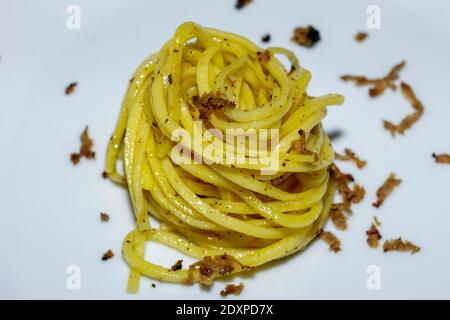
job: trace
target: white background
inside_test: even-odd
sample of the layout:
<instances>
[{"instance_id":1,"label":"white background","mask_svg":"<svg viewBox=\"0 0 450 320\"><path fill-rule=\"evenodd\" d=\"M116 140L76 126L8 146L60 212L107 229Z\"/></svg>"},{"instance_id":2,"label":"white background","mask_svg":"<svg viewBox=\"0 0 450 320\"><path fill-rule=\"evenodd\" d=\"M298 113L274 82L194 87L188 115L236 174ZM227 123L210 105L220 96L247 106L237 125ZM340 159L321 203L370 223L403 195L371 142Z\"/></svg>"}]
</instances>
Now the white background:
<instances>
[{"instance_id":1,"label":"white background","mask_svg":"<svg viewBox=\"0 0 450 320\"><path fill-rule=\"evenodd\" d=\"M367 191L366 199L355 208L347 232L336 232L342 242L342 253L334 254L321 242L315 242L304 252L266 267L252 276L244 277L245 288L239 299L282 298L310 299L315 298L450 298L449 246L450 208L450 166L434 164L431 152L450 152L449 126L450 6L447 1L290 1L254 0L253 4L240 11L234 10L234 0L200 1L0 1L0 298L64 298L216 299L225 282L219 282L210 288L164 284L146 279L141 282L140 294L133 296L125 294L128 268L120 256L121 240L133 226L132 213L126 191L101 178L106 145L115 123L122 97L133 71L144 58L161 47L181 22L192 20L204 25L239 33L260 44L260 36L268 31L273 37L270 45L288 47L297 54L301 63L314 74L309 93L313 95L338 92L347 96L344 106L331 108L325 123L327 129L342 128L346 135L334 143L337 152L348 146L369 162L361 172L350 164L342 164L343 169L351 172ZM392 139L382 127L382 118L398 122L412 109L399 93L388 91L381 98L369 99L366 90L340 81L339 76L345 73L381 76L404 58L408 62L400 78L410 84L427 109L424 116L405 136ZM422 246L421 252L413 256L403 253L385 253L367 247L365 234L375 214L383 222L380 230L385 239L401 236ZM82 160L76 168L69 162L69 154L77 150L79 134L89 124L97 153L97 161ZM314 49L306 49L289 42L295 26L311 24L321 31L322 40ZM396 173L404 182L379 210L372 207L376 190L391 171ZM358 31L366 31L366 9L371 3L381 7L381 30L373 30L365 43L357 44L352 37ZM150 245L147 257L167 265L173 264L181 255L160 246ZM76 3L81 9L81 30L66 29L66 7ZM66 269L70 264L81 267L81 290L68 290ZM381 290L368 290L366 268L377 264L381 271ZM64 96L64 87L71 81L80 83L71 97ZM103 263L99 257L110 247L117 255L109 261ZM112 221L105 223L99 222L99 212L109 212Z\"/></svg>"}]
</instances>

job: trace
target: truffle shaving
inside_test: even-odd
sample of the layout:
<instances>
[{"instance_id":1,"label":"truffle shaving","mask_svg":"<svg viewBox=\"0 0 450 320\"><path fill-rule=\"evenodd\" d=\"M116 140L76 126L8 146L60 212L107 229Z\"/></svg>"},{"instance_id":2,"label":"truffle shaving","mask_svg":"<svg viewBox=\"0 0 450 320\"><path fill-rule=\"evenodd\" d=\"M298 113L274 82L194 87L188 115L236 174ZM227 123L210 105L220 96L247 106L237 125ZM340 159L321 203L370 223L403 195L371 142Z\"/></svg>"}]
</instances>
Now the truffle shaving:
<instances>
[{"instance_id":1,"label":"truffle shaving","mask_svg":"<svg viewBox=\"0 0 450 320\"><path fill-rule=\"evenodd\" d=\"M368 36L368 34L364 32L358 32L355 36L355 40L360 43L364 41Z\"/></svg>"},{"instance_id":2,"label":"truffle shaving","mask_svg":"<svg viewBox=\"0 0 450 320\"><path fill-rule=\"evenodd\" d=\"M78 83L77 82L73 82L69 84L65 89L65 93L66 95L70 95L74 92L76 87L77 87Z\"/></svg>"},{"instance_id":3,"label":"truffle shaving","mask_svg":"<svg viewBox=\"0 0 450 320\"><path fill-rule=\"evenodd\" d=\"M291 39L294 42L302 46L308 47L309 48L314 46L320 39L320 35L319 31L312 26L309 26L305 27L298 27L294 29L294 33Z\"/></svg>"},{"instance_id":4,"label":"truffle shaving","mask_svg":"<svg viewBox=\"0 0 450 320\"><path fill-rule=\"evenodd\" d=\"M436 163L443 164L450 164L450 155L448 154L437 154L433 153L432 156L435 160Z\"/></svg>"},{"instance_id":5,"label":"truffle shaving","mask_svg":"<svg viewBox=\"0 0 450 320\"><path fill-rule=\"evenodd\" d=\"M179 260L171 267L171 271L176 271L182 269L182 264L183 260Z\"/></svg>"},{"instance_id":6,"label":"truffle shaving","mask_svg":"<svg viewBox=\"0 0 450 320\"><path fill-rule=\"evenodd\" d=\"M330 209L330 217L333 223L338 230L346 230L347 228L347 216L344 212L345 210L348 214L349 211L344 208L343 204L333 204Z\"/></svg>"},{"instance_id":7,"label":"truffle shaving","mask_svg":"<svg viewBox=\"0 0 450 320\"><path fill-rule=\"evenodd\" d=\"M257 53L258 60L264 63L265 63L269 62L271 58L271 54L269 50L265 50L261 52L259 50Z\"/></svg>"},{"instance_id":8,"label":"truffle shaving","mask_svg":"<svg viewBox=\"0 0 450 320\"><path fill-rule=\"evenodd\" d=\"M383 204L386 199L392 192L402 181L401 179L397 179L395 174L391 173L387 179L385 181L382 186L380 186L376 193L377 197L377 201L373 203L374 207L378 208Z\"/></svg>"},{"instance_id":9,"label":"truffle shaving","mask_svg":"<svg viewBox=\"0 0 450 320\"><path fill-rule=\"evenodd\" d=\"M244 285L242 282L238 285L232 284L227 284L226 286L220 293L221 296L224 297L228 296L229 294L240 295L244 287Z\"/></svg>"},{"instance_id":10,"label":"truffle shaving","mask_svg":"<svg viewBox=\"0 0 450 320\"><path fill-rule=\"evenodd\" d=\"M307 149L306 146L306 135L304 131L303 130L299 130L298 132L299 136L299 139L292 141L291 145L298 153L306 155L312 155L316 161L319 157L320 156L316 153Z\"/></svg>"},{"instance_id":11,"label":"truffle shaving","mask_svg":"<svg viewBox=\"0 0 450 320\"><path fill-rule=\"evenodd\" d=\"M108 250L108 251L104 253L101 259L103 261L105 261L111 259L114 255L114 253L110 250Z\"/></svg>"},{"instance_id":12,"label":"truffle shaving","mask_svg":"<svg viewBox=\"0 0 450 320\"><path fill-rule=\"evenodd\" d=\"M201 119L208 119L213 110L214 111L219 110L225 108L235 108L235 103L226 99L219 91L212 93L207 93L201 96L200 100L199 111Z\"/></svg>"},{"instance_id":13,"label":"truffle shaving","mask_svg":"<svg viewBox=\"0 0 450 320\"><path fill-rule=\"evenodd\" d=\"M237 260L231 255L224 254L211 257L212 256L206 256L201 260L189 266L189 275L187 281L189 283L194 282L192 281L197 280L201 283L207 285L211 285L215 278L225 276L234 272L239 272L245 270L250 270L254 268L249 266L244 265Z\"/></svg>"},{"instance_id":14,"label":"truffle shaving","mask_svg":"<svg viewBox=\"0 0 450 320\"><path fill-rule=\"evenodd\" d=\"M357 167L357 168L361 169L365 167L367 162L365 160L361 160L353 151L348 148L345 148L344 151L344 155L343 155L336 153L335 155L337 160L344 161L351 161L355 163Z\"/></svg>"},{"instance_id":15,"label":"truffle shaving","mask_svg":"<svg viewBox=\"0 0 450 320\"><path fill-rule=\"evenodd\" d=\"M337 183L338 190L342 197L343 205L347 210L351 210L351 204L356 204L362 201L365 195L365 189L361 186L353 181L355 180L352 175L342 173L336 165L332 164L330 167L330 173ZM354 183L351 189L350 183Z\"/></svg>"},{"instance_id":16,"label":"truffle shaving","mask_svg":"<svg viewBox=\"0 0 450 320\"><path fill-rule=\"evenodd\" d=\"M424 112L424 108L421 102L417 98L414 93L411 87L402 81L401 86L401 90L404 96L411 104L414 110L414 112L406 116L400 123L396 125L389 121L385 120L383 122L384 128L390 132L393 138L397 133L403 135L406 130L409 129L420 119Z\"/></svg>"},{"instance_id":17,"label":"truffle shaving","mask_svg":"<svg viewBox=\"0 0 450 320\"><path fill-rule=\"evenodd\" d=\"M329 250L334 252L335 253L339 253L337 252L341 251L340 244L340 240L332 233L328 231L324 231L322 230L319 234L319 238L329 245Z\"/></svg>"},{"instance_id":18,"label":"truffle shaving","mask_svg":"<svg viewBox=\"0 0 450 320\"><path fill-rule=\"evenodd\" d=\"M344 81L353 81L358 86L363 86L370 85L369 94L371 97L375 97L379 96L384 93L384 92L388 87L395 91L397 86L393 82L399 78L399 73L405 65L405 60L393 67L390 71L385 77L373 79L369 79L364 76L344 75L340 77Z\"/></svg>"},{"instance_id":19,"label":"truffle shaving","mask_svg":"<svg viewBox=\"0 0 450 320\"><path fill-rule=\"evenodd\" d=\"M95 153L92 149L94 144L92 139L89 137L88 130L88 126L86 126L80 137L80 140L81 144L78 153L73 153L69 156L71 160L74 165L78 164L81 158L84 157L88 159L95 159Z\"/></svg>"},{"instance_id":20,"label":"truffle shaving","mask_svg":"<svg viewBox=\"0 0 450 320\"><path fill-rule=\"evenodd\" d=\"M394 251L405 252L409 252L412 254L419 252L421 248L409 241L405 241L401 239L401 237L396 239L390 240L386 240L384 243L383 248L384 252Z\"/></svg>"},{"instance_id":21,"label":"truffle shaving","mask_svg":"<svg viewBox=\"0 0 450 320\"><path fill-rule=\"evenodd\" d=\"M382 237L377 227L380 226L380 223L376 216L374 219L369 230L367 231L366 232L367 238L367 242L370 247L376 249L379 245L379 241Z\"/></svg>"},{"instance_id":22,"label":"truffle shaving","mask_svg":"<svg viewBox=\"0 0 450 320\"><path fill-rule=\"evenodd\" d=\"M108 214L104 213L100 213L100 218L102 222L108 222L110 220L110 216Z\"/></svg>"}]
</instances>

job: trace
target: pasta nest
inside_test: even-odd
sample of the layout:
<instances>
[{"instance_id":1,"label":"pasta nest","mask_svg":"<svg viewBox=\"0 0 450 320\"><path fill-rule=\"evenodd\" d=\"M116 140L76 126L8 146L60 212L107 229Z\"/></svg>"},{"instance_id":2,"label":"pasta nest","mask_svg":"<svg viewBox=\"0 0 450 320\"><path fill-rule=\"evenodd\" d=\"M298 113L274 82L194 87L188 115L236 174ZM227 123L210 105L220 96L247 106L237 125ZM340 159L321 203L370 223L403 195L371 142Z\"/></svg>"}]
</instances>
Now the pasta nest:
<instances>
[{"instance_id":1,"label":"pasta nest","mask_svg":"<svg viewBox=\"0 0 450 320\"><path fill-rule=\"evenodd\" d=\"M128 292L136 292L141 275L169 282L184 283L199 282L209 284L216 278L256 268L266 263L292 254L302 249L317 235L327 218L335 188L328 169L335 159L329 139L321 126L328 105L342 104L344 98L336 93L314 98L305 92L312 74L301 66L295 55L289 50L274 47L264 50L244 37L188 22L178 27L172 38L157 52L143 62L132 78L125 96L115 130L109 143L105 172L110 179L127 186L133 206L137 227L126 236L123 245L123 257L131 269ZM174 248L199 261L187 267L176 270L144 260L144 248L147 241L155 241ZM248 132L256 133L257 139L261 138L262 132L274 132L278 135L265 140L271 147L263 152L249 143L237 144L232 151L226 150L227 141L221 141L227 131L235 132L237 140ZM211 145L226 147L215 152L206 152ZM278 59L281 55L291 64L288 68ZM150 216L157 221L150 223ZM274 161L268 164L267 157Z\"/></svg>"}]
</instances>

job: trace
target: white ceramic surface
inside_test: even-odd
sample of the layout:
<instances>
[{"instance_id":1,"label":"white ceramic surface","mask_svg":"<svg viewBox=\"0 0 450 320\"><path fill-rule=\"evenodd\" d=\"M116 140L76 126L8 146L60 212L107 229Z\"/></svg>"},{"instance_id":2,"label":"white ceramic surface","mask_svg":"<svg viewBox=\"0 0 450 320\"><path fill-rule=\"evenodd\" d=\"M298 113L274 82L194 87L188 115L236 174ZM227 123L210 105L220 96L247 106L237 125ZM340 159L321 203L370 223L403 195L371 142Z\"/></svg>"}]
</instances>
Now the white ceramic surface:
<instances>
[{"instance_id":1,"label":"white ceramic surface","mask_svg":"<svg viewBox=\"0 0 450 320\"><path fill-rule=\"evenodd\" d=\"M314 95L338 91L346 96L345 106L331 108L325 123L327 129L342 128L346 134L334 144L337 152L348 146L369 162L367 168L358 171L352 164L342 164L367 190L366 200L354 207L354 216L349 219L349 231L336 232L342 242L342 252L333 255L322 242L315 242L303 253L270 265L252 276L244 278L245 287L240 299L283 298L307 299L318 298L450 298L449 248L450 206L450 166L436 165L431 158L431 152L450 152L449 125L450 3L446 1L379 0L331 1L293 1L254 0L253 4L240 11L234 10L234 0L146 1L9 1L0 1L0 298L49 298L216 299L224 283L219 281L208 291L196 285L188 287L142 279L140 294L132 296L125 293L128 268L120 256L121 240L134 225L127 191L101 178L106 145L114 126L123 94L133 71L146 56L159 49L181 22L192 20L204 25L239 33L259 43L261 35L268 32L273 36L270 45L288 47L297 54L301 63L314 74L309 92ZM389 91L378 99L369 99L367 91L339 80L341 74L350 73L380 76L404 58L408 63L400 78L411 84L426 108L423 119L402 137L392 139L382 127L382 119L399 120L412 109L400 94ZM382 222L380 230L385 238L401 236L420 245L423 251L415 255L384 252L367 248L365 232L376 214ZM85 125L89 125L97 153L97 161L82 161L76 168L69 162L69 154L78 148L78 136ZM311 50L297 46L289 41L294 27L311 23L321 31L322 41ZM391 171L396 173L404 182L379 210L372 207L376 190ZM367 6L376 4L381 10L381 30L369 30L370 37L360 45L352 39L357 30L366 31ZM146 255L156 261L169 265L179 258L178 254L161 246L149 245ZM70 30L66 28L67 8L72 3L81 8L81 30ZM81 290L69 290L66 285L69 265L80 266ZM377 265L381 273L381 290L370 290L367 286L367 267ZM64 87L71 81L80 83L71 97L64 96ZM117 256L106 262L99 261L102 253L111 247ZM99 212L109 212L112 221L105 223L99 222Z\"/></svg>"}]
</instances>

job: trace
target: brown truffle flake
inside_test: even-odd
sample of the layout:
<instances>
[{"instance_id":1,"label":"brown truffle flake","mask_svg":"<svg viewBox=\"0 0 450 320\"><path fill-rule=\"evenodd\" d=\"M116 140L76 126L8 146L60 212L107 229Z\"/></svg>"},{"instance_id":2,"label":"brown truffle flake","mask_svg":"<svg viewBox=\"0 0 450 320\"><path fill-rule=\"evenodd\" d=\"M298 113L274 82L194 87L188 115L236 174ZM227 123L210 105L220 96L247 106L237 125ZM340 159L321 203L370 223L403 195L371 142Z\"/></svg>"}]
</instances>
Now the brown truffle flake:
<instances>
[{"instance_id":1,"label":"brown truffle flake","mask_svg":"<svg viewBox=\"0 0 450 320\"><path fill-rule=\"evenodd\" d=\"M367 238L367 242L370 247L375 249L378 248L379 244L379 240L383 238L382 237L377 227L381 225L377 217L374 217L374 219L369 230L367 231L366 232Z\"/></svg>"},{"instance_id":2,"label":"brown truffle flake","mask_svg":"<svg viewBox=\"0 0 450 320\"><path fill-rule=\"evenodd\" d=\"M199 103L200 103L199 107L200 119L208 119L212 111L220 110L224 108L234 108L236 104L233 102L228 100L218 91L214 93L208 93L201 95Z\"/></svg>"},{"instance_id":3,"label":"brown truffle flake","mask_svg":"<svg viewBox=\"0 0 450 320\"><path fill-rule=\"evenodd\" d=\"M380 186L376 193L377 197L377 201L373 203L374 207L378 208L383 204L385 200L392 192L402 181L401 179L397 179L395 174L391 173L387 179L385 181L382 186Z\"/></svg>"},{"instance_id":4,"label":"brown truffle flake","mask_svg":"<svg viewBox=\"0 0 450 320\"><path fill-rule=\"evenodd\" d=\"M253 0L237 0L235 7L235 8L239 10L242 9L246 6L252 3Z\"/></svg>"},{"instance_id":5,"label":"brown truffle flake","mask_svg":"<svg viewBox=\"0 0 450 320\"><path fill-rule=\"evenodd\" d=\"M364 41L368 36L369 35L365 32L358 32L355 36L355 40L360 43Z\"/></svg>"},{"instance_id":6,"label":"brown truffle flake","mask_svg":"<svg viewBox=\"0 0 450 320\"><path fill-rule=\"evenodd\" d=\"M337 252L341 251L340 244L340 240L332 233L328 231L325 231L321 230L321 231L319 234L319 238L329 245L329 250L334 252L335 253L339 253Z\"/></svg>"},{"instance_id":7,"label":"brown truffle flake","mask_svg":"<svg viewBox=\"0 0 450 320\"><path fill-rule=\"evenodd\" d=\"M364 199L365 195L365 191L364 187L363 187L357 183L355 183L353 187L352 191L348 198L350 203L356 204L361 202Z\"/></svg>"},{"instance_id":8,"label":"brown truffle flake","mask_svg":"<svg viewBox=\"0 0 450 320\"><path fill-rule=\"evenodd\" d=\"M183 269L182 268L182 264L183 260L179 260L171 267L171 271L175 271Z\"/></svg>"},{"instance_id":9,"label":"brown truffle flake","mask_svg":"<svg viewBox=\"0 0 450 320\"><path fill-rule=\"evenodd\" d=\"M65 93L66 95L70 95L74 92L76 87L77 87L78 83L77 82L73 82L69 84L65 89Z\"/></svg>"},{"instance_id":10,"label":"brown truffle flake","mask_svg":"<svg viewBox=\"0 0 450 320\"><path fill-rule=\"evenodd\" d=\"M347 215L352 215L352 212L351 208L350 208L343 203L336 203L332 204L332 209L333 207L341 211Z\"/></svg>"},{"instance_id":11,"label":"brown truffle flake","mask_svg":"<svg viewBox=\"0 0 450 320\"><path fill-rule=\"evenodd\" d=\"M104 253L101 259L103 261L105 261L111 259L114 255L114 253L110 250L108 250L108 251Z\"/></svg>"},{"instance_id":12,"label":"brown truffle flake","mask_svg":"<svg viewBox=\"0 0 450 320\"><path fill-rule=\"evenodd\" d=\"M79 153L72 153L70 156L70 158L71 162L75 165L79 163L81 156Z\"/></svg>"},{"instance_id":13,"label":"brown truffle flake","mask_svg":"<svg viewBox=\"0 0 450 320\"><path fill-rule=\"evenodd\" d=\"M304 46L310 48L314 46L320 39L320 34L318 30L313 27L313 26L310 25L306 27L298 27L294 29L294 33L291 39L294 42L302 46Z\"/></svg>"},{"instance_id":14,"label":"brown truffle flake","mask_svg":"<svg viewBox=\"0 0 450 320\"><path fill-rule=\"evenodd\" d=\"M108 214L104 213L100 213L100 220L103 222L108 222L110 220L110 216Z\"/></svg>"},{"instance_id":15,"label":"brown truffle flake","mask_svg":"<svg viewBox=\"0 0 450 320\"><path fill-rule=\"evenodd\" d=\"M352 204L356 204L362 201L365 195L365 189L355 182L352 189L349 184L354 182L354 179L352 175L342 173L336 165L332 164L329 168L331 176L334 178L337 183L337 188L342 197L343 205L347 210L350 210Z\"/></svg>"},{"instance_id":16,"label":"brown truffle flake","mask_svg":"<svg viewBox=\"0 0 450 320\"><path fill-rule=\"evenodd\" d=\"M319 155L316 153L307 149L306 146L306 135L304 131L303 130L299 130L298 132L299 136L299 139L292 141L291 145L298 153L306 155L311 155L317 160L319 159Z\"/></svg>"},{"instance_id":17,"label":"brown truffle flake","mask_svg":"<svg viewBox=\"0 0 450 320\"><path fill-rule=\"evenodd\" d=\"M360 159L353 151L348 148L345 148L344 151L344 155L341 155L337 153L335 153L336 157L337 160L344 161L351 161L355 163L357 167L358 168L360 169L364 168L367 162L363 160Z\"/></svg>"},{"instance_id":18,"label":"brown truffle flake","mask_svg":"<svg viewBox=\"0 0 450 320\"><path fill-rule=\"evenodd\" d=\"M331 174L336 180L338 184L338 186L340 185L344 186L344 184L347 185L352 182L354 182L354 179L352 175L350 174L342 173L338 167L334 164L333 163L330 167L330 170Z\"/></svg>"},{"instance_id":19,"label":"brown truffle flake","mask_svg":"<svg viewBox=\"0 0 450 320\"><path fill-rule=\"evenodd\" d=\"M414 112L406 116L400 123L396 125L389 121L385 120L383 121L383 125L385 129L389 131L394 138L396 133L403 135L406 130L409 129L420 119L424 112L424 108L421 102L417 98L414 93L411 87L402 81L401 86L401 90L404 96L411 104L414 110Z\"/></svg>"},{"instance_id":20,"label":"brown truffle flake","mask_svg":"<svg viewBox=\"0 0 450 320\"><path fill-rule=\"evenodd\" d=\"M391 240L386 240L384 243L383 248L384 252L394 251L405 252L409 252L412 254L419 252L421 248L409 241L403 241L400 236L400 238L395 239Z\"/></svg>"},{"instance_id":21,"label":"brown truffle flake","mask_svg":"<svg viewBox=\"0 0 450 320\"><path fill-rule=\"evenodd\" d=\"M249 266L244 265L237 260L231 255L224 254L211 257L212 256L206 256L201 260L189 266L187 283L190 283L197 279L201 283L207 285L211 285L214 279L218 277L225 276L229 274L234 272L238 272L246 270L251 270L254 268Z\"/></svg>"},{"instance_id":22,"label":"brown truffle flake","mask_svg":"<svg viewBox=\"0 0 450 320\"><path fill-rule=\"evenodd\" d=\"M345 208L344 208L342 204L333 204L330 209L330 217L333 223L338 230L346 230L347 228L347 217L344 213Z\"/></svg>"},{"instance_id":23,"label":"brown truffle flake","mask_svg":"<svg viewBox=\"0 0 450 320\"><path fill-rule=\"evenodd\" d=\"M103 171L102 174L101 174L104 179L107 179L108 177L108 173L105 171Z\"/></svg>"},{"instance_id":24,"label":"brown truffle flake","mask_svg":"<svg viewBox=\"0 0 450 320\"><path fill-rule=\"evenodd\" d=\"M228 296L229 294L240 295L244 287L244 285L242 282L238 285L231 284L227 284L226 286L220 293L221 296L224 297Z\"/></svg>"},{"instance_id":25,"label":"brown truffle flake","mask_svg":"<svg viewBox=\"0 0 450 320\"><path fill-rule=\"evenodd\" d=\"M88 159L92 159L95 158L95 152L92 151L93 143L94 145L93 141L89 136L88 131L88 127L86 126L80 138L81 144L80 150L80 154Z\"/></svg>"},{"instance_id":26,"label":"brown truffle flake","mask_svg":"<svg viewBox=\"0 0 450 320\"><path fill-rule=\"evenodd\" d=\"M403 61L393 67L390 71L385 77L373 79L369 79L364 76L344 75L340 77L344 81L353 81L358 86L363 86L370 85L369 94L371 97L375 97L379 96L384 93L384 92L388 87L395 91L397 86L393 82L399 78L399 73L407 62Z\"/></svg>"},{"instance_id":27,"label":"brown truffle flake","mask_svg":"<svg viewBox=\"0 0 450 320\"><path fill-rule=\"evenodd\" d=\"M450 164L450 155L448 154L437 154L433 153L432 156L435 160L436 163L443 164Z\"/></svg>"},{"instance_id":28,"label":"brown truffle flake","mask_svg":"<svg viewBox=\"0 0 450 320\"><path fill-rule=\"evenodd\" d=\"M265 63L269 62L271 58L271 54L269 50L264 50L263 52L259 51L257 53L258 60L264 63Z\"/></svg>"},{"instance_id":29,"label":"brown truffle flake","mask_svg":"<svg viewBox=\"0 0 450 320\"><path fill-rule=\"evenodd\" d=\"M92 139L89 137L88 130L88 126L86 126L80 137L80 140L81 144L78 153L73 153L69 156L71 160L74 165L78 164L82 156L88 159L95 159L95 153L92 149L94 144Z\"/></svg>"}]
</instances>

